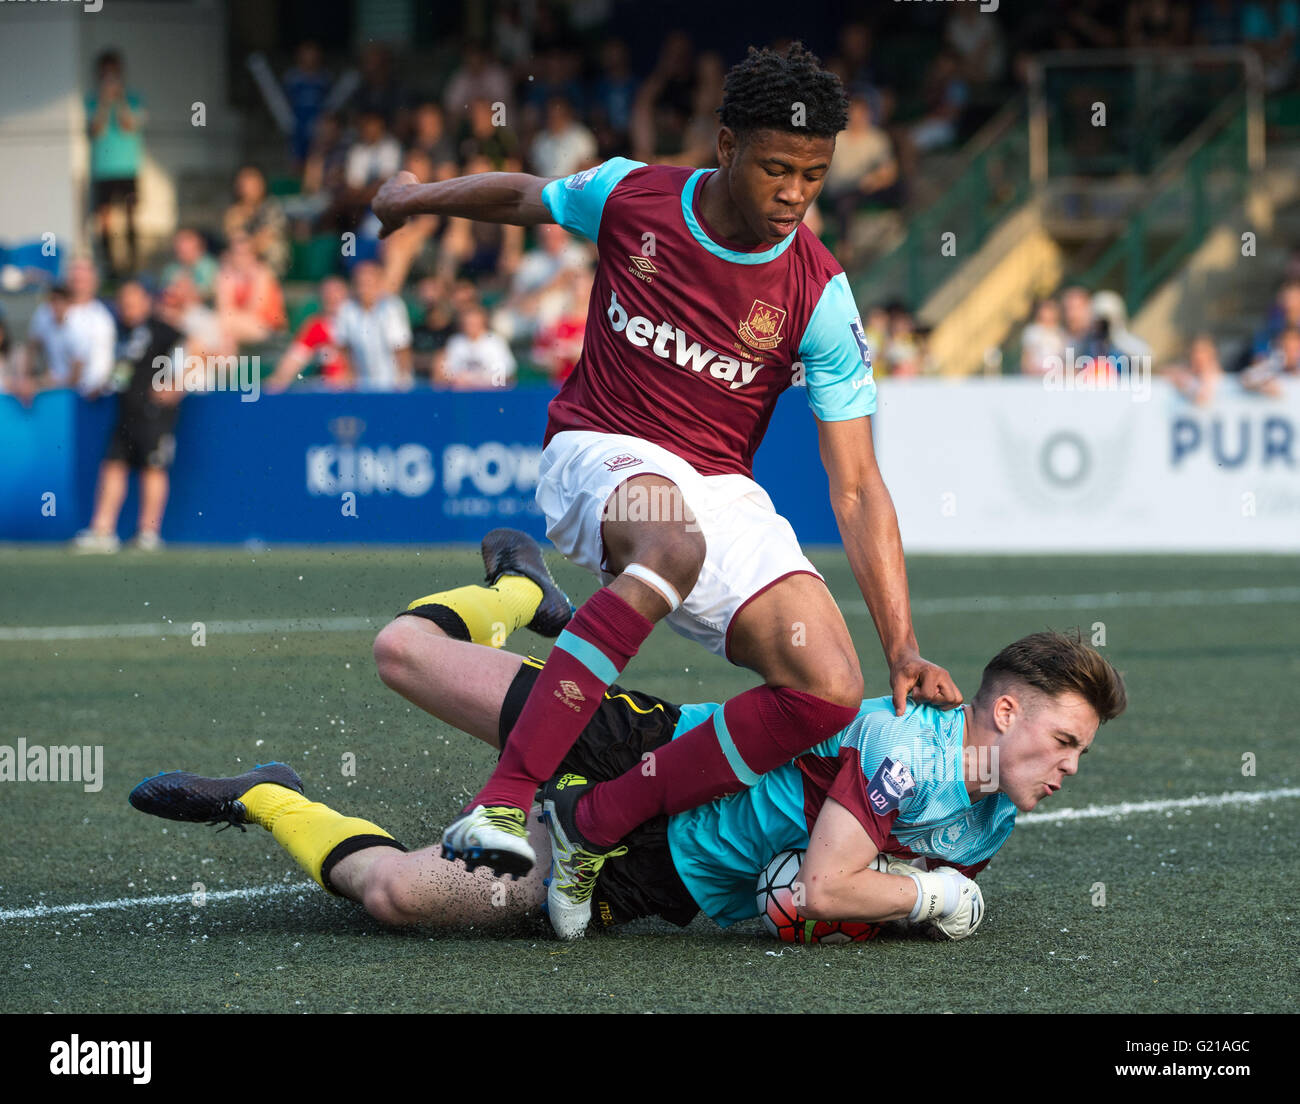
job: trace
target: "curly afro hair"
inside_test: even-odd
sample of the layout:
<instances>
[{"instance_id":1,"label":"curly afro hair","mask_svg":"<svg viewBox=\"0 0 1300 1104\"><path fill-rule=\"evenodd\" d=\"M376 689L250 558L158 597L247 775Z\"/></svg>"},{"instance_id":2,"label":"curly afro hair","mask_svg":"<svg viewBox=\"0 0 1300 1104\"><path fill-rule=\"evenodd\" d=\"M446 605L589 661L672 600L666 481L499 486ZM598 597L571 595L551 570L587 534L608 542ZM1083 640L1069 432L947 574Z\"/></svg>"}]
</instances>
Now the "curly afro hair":
<instances>
[{"instance_id":1,"label":"curly afro hair","mask_svg":"<svg viewBox=\"0 0 1300 1104\"><path fill-rule=\"evenodd\" d=\"M822 68L819 58L796 40L783 55L768 48L750 47L746 59L732 67L726 74L722 104L718 109L721 124L734 132L742 143L755 131L768 129L819 137L833 137L847 126L847 99L840 78ZM803 105L801 125L795 122L798 103Z\"/></svg>"}]
</instances>

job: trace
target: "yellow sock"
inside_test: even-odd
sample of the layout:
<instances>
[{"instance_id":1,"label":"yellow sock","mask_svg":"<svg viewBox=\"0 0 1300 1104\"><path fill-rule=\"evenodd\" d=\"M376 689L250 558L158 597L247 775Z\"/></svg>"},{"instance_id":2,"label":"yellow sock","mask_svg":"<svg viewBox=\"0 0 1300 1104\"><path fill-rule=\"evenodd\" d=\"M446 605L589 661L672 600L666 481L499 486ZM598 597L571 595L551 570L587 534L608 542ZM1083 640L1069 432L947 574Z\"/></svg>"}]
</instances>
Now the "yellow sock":
<instances>
[{"instance_id":1,"label":"yellow sock","mask_svg":"<svg viewBox=\"0 0 1300 1104\"><path fill-rule=\"evenodd\" d=\"M357 841L350 849L333 857L335 862L356 850L390 841L392 846L405 850L387 831L364 819L347 817L288 788L274 783L260 783L238 798L246 809L250 820L269 830L275 839L314 880L328 891L333 892L322 869L334 851L347 841Z\"/></svg>"},{"instance_id":2,"label":"yellow sock","mask_svg":"<svg viewBox=\"0 0 1300 1104\"><path fill-rule=\"evenodd\" d=\"M539 585L520 575L503 575L494 586L471 585L422 597L409 604L406 610L413 611L420 607L441 606L454 612L465 625L472 642L499 648L504 646L509 635L532 620L542 599L543 593Z\"/></svg>"}]
</instances>

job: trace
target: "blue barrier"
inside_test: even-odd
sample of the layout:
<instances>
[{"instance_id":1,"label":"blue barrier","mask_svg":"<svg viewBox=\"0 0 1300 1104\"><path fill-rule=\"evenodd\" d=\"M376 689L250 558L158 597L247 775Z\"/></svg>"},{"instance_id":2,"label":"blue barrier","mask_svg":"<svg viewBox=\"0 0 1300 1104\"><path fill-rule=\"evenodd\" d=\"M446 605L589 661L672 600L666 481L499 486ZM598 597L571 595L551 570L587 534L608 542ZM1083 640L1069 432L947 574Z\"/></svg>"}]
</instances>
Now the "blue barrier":
<instances>
[{"instance_id":1,"label":"blue barrier","mask_svg":"<svg viewBox=\"0 0 1300 1104\"><path fill-rule=\"evenodd\" d=\"M190 396L182 403L177 430L177 451L163 536L171 542L277 542L476 543L488 528L509 524L542 537L545 526L534 499L550 389L520 389L506 392L457 394L428 390L397 394L290 393L242 403L237 392ZM26 409L10 396L0 396L0 540L65 540L87 524L93 503L96 472L112 427L115 399L86 402L70 392L46 392ZM755 474L807 544L839 541L818 456L815 423L800 389L782 398L759 456ZM137 494L134 480L118 529L124 538L134 532Z\"/></svg>"}]
</instances>

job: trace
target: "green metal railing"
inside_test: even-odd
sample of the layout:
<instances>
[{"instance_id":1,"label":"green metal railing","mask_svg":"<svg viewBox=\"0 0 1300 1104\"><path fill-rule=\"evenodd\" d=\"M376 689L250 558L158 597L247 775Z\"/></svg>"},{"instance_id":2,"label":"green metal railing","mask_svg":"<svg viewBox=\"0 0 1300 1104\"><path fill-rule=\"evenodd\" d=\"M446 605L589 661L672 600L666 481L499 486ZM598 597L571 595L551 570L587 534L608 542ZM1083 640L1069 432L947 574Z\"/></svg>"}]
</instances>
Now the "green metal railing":
<instances>
[{"instance_id":1,"label":"green metal railing","mask_svg":"<svg viewBox=\"0 0 1300 1104\"><path fill-rule=\"evenodd\" d=\"M1152 182L1148 198L1129 215L1127 227L1106 250L1074 278L1090 289L1108 288L1122 293L1131 318L1155 289L1204 242L1212 226L1244 198L1250 177L1249 122L1246 98L1240 92L1223 103L1162 165Z\"/></svg>"},{"instance_id":2,"label":"green metal railing","mask_svg":"<svg viewBox=\"0 0 1300 1104\"><path fill-rule=\"evenodd\" d=\"M969 143L967 160L945 192L934 204L912 218L902 243L849 278L857 301L863 311L888 299L901 298L914 311L963 263L979 249L1000 220L1027 200L1029 193L1029 145L1023 100L1008 105ZM955 235L955 255L946 255L942 248L946 232Z\"/></svg>"},{"instance_id":3,"label":"green metal railing","mask_svg":"<svg viewBox=\"0 0 1300 1104\"><path fill-rule=\"evenodd\" d=\"M1038 58L1041 75L1033 84L1046 115L1047 177L1104 177L1123 173L1154 174L1190 133L1242 87L1244 61L1237 50L1204 49L1179 51L1131 50L1091 52L1049 52Z\"/></svg>"}]
</instances>

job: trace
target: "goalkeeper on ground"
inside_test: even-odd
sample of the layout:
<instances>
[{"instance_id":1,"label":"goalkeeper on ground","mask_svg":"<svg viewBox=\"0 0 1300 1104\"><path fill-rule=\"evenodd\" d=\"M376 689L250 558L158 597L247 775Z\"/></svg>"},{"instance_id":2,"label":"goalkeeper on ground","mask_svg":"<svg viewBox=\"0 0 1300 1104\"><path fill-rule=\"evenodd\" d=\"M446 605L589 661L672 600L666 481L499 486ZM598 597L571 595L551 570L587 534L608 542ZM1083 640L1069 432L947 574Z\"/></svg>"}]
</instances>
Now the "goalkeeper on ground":
<instances>
[{"instance_id":1,"label":"goalkeeper on ground","mask_svg":"<svg viewBox=\"0 0 1300 1104\"><path fill-rule=\"evenodd\" d=\"M626 837L588 888L596 928L656 915L683 927L702 911L723 927L757 915L755 888L760 872L782 850L803 850L801 919L909 923L955 939L974 932L984 912L975 876L1009 837L1018 811L1031 810L1076 772L1101 723L1120 715L1127 703L1122 678L1101 655L1076 637L1041 631L1012 643L989 662L974 700L951 712L916 704L897 718L890 695L863 701L854 722L784 767L749 779L749 788L677 815L652 819ZM656 751L718 710L716 702L679 705L613 684L555 777L539 792L542 814L555 823L550 833L530 816L530 835L542 861L527 875L508 883L493 876L487 854L470 852L468 864L443 858L437 844L411 852L380 826L310 801L297 774L284 764L268 764L235 778L208 778L185 772L163 773L139 784L129 798L136 808L168 819L262 825L324 889L359 902L382 923L456 928L521 920L543 908L551 842L570 836L575 792L634 768L653 771ZM380 632L374 647L382 681L430 714L500 750L543 665L503 649L508 633L525 625L555 636L572 608L547 571L537 542L514 530L496 530L483 540L486 581L419 598Z\"/></svg>"}]
</instances>

